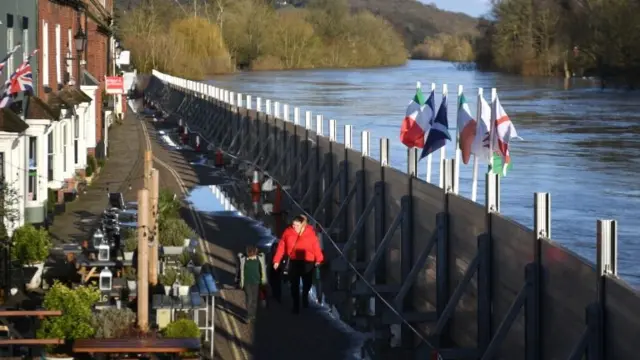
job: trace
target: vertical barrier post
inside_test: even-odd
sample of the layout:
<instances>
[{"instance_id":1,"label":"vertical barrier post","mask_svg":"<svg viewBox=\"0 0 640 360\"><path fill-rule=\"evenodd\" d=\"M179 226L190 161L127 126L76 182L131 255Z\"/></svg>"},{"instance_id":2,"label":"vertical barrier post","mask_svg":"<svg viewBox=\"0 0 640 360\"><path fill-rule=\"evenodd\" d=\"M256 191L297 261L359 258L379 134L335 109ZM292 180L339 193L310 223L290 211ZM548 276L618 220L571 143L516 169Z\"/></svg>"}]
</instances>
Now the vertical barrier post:
<instances>
[{"instance_id":1,"label":"vertical barrier post","mask_svg":"<svg viewBox=\"0 0 640 360\"><path fill-rule=\"evenodd\" d=\"M440 166L440 172L442 175L442 189L445 195L444 199L444 211L436 215L437 242L436 251L436 312L439 318L443 314L446 306L449 302L450 296L450 255L448 215L449 199L449 194L453 193L455 166L455 160L445 159ZM447 324L443 329L438 338L436 338L438 347L445 347L450 346L450 326Z\"/></svg>"},{"instance_id":2,"label":"vertical barrier post","mask_svg":"<svg viewBox=\"0 0 640 360\"><path fill-rule=\"evenodd\" d=\"M305 127L307 130L311 130L312 128L312 112L310 111L306 111L305 114Z\"/></svg>"},{"instance_id":3,"label":"vertical barrier post","mask_svg":"<svg viewBox=\"0 0 640 360\"><path fill-rule=\"evenodd\" d=\"M335 175L334 166L340 164L335 164L334 148L334 144L337 140L337 121L333 119L329 119L329 138L330 142L329 147L329 152L325 156L326 167L325 170L324 184L322 193L325 197L325 193L332 182ZM330 224L333 220L333 205L334 201L330 201L325 204L324 208L323 223L326 224ZM333 234L329 234L329 236L333 236Z\"/></svg>"},{"instance_id":4,"label":"vertical barrier post","mask_svg":"<svg viewBox=\"0 0 640 360\"><path fill-rule=\"evenodd\" d=\"M361 131L361 160L359 170L362 176L355 178L358 182L356 190L356 204L355 208L356 214L356 220L363 216L368 201L367 196L372 196L375 194L367 194L366 183L365 159L370 153L370 133L367 131ZM373 256L372 248L371 244L367 244L366 230L362 229L357 237L356 256L357 262L364 263L368 262L369 258ZM370 311L375 305L372 306L369 299L361 299L358 304L360 312L370 316ZM370 219L367 219L367 224L371 224Z\"/></svg>"},{"instance_id":5,"label":"vertical barrier post","mask_svg":"<svg viewBox=\"0 0 640 360\"><path fill-rule=\"evenodd\" d=\"M273 105L274 106L274 110L273 114L275 118L280 118L280 103L276 101Z\"/></svg>"},{"instance_id":6,"label":"vertical barrier post","mask_svg":"<svg viewBox=\"0 0 640 360\"><path fill-rule=\"evenodd\" d=\"M256 111L258 112L262 112L262 99L261 97L257 97L256 100Z\"/></svg>"},{"instance_id":7,"label":"vertical barrier post","mask_svg":"<svg viewBox=\"0 0 640 360\"><path fill-rule=\"evenodd\" d=\"M380 162L380 173L381 181L377 182L375 186L375 196L376 196L374 212L374 252L378 249L385 235L387 229L386 212L385 185L385 168L389 166L390 144L388 138L384 137L380 139L380 152L379 156ZM376 270L375 280L375 284L385 284L386 280L386 261L380 261ZM386 305L377 297L375 297L374 315L377 319L381 319ZM382 336L387 336L387 332L379 335ZM388 333L388 326L386 330ZM378 329L373 330L377 331Z\"/></svg>"},{"instance_id":8,"label":"vertical barrier post","mask_svg":"<svg viewBox=\"0 0 640 360\"><path fill-rule=\"evenodd\" d=\"M294 124L296 125L300 125L300 109L298 107L294 107Z\"/></svg>"},{"instance_id":9,"label":"vertical barrier post","mask_svg":"<svg viewBox=\"0 0 640 360\"><path fill-rule=\"evenodd\" d=\"M494 212L500 212L500 180L499 175L494 173L490 171L486 175L485 190L486 194L485 203L485 208L487 213Z\"/></svg>"},{"instance_id":10,"label":"vertical barrier post","mask_svg":"<svg viewBox=\"0 0 640 360\"><path fill-rule=\"evenodd\" d=\"M597 244L596 263L598 294L598 303L590 305L587 309L587 324L592 332L592 338L588 345L586 357L590 360L592 359L601 360L605 359L604 351L606 343L606 336L604 332L606 296L606 278L609 276L617 277L618 273L618 244L617 221L599 219L597 222Z\"/></svg>"},{"instance_id":11,"label":"vertical barrier post","mask_svg":"<svg viewBox=\"0 0 640 360\"><path fill-rule=\"evenodd\" d=\"M290 120L290 112L289 105L287 104L283 104L283 120L289 122Z\"/></svg>"},{"instance_id":12,"label":"vertical barrier post","mask_svg":"<svg viewBox=\"0 0 640 360\"><path fill-rule=\"evenodd\" d=\"M321 136L324 136L323 123L324 123L323 118L323 116L319 114L319 115L316 116L316 133Z\"/></svg>"},{"instance_id":13,"label":"vertical barrier post","mask_svg":"<svg viewBox=\"0 0 640 360\"><path fill-rule=\"evenodd\" d=\"M322 114L318 114L316 117L316 139L315 143L316 145L315 150L312 155L315 157L314 172L314 176L319 176L319 172L324 160L320 152L321 151L319 146L320 138L324 136L324 131L323 127L324 121ZM311 197L311 201L310 206L311 209L316 209L319 204L319 200L321 196L321 189L323 189L323 180L319 179L316 179L313 184L313 193L315 195Z\"/></svg>"},{"instance_id":14,"label":"vertical barrier post","mask_svg":"<svg viewBox=\"0 0 640 360\"><path fill-rule=\"evenodd\" d=\"M534 261L525 274L532 285L525 307L525 360L542 360L541 341L541 286L542 266L541 243L543 239L549 239L551 235L551 201L549 193L542 193L536 192L534 195L534 232L533 247Z\"/></svg>"},{"instance_id":15,"label":"vertical barrier post","mask_svg":"<svg viewBox=\"0 0 640 360\"><path fill-rule=\"evenodd\" d=\"M406 195L401 197L401 209L403 216L401 224L400 249L400 273L401 283L405 283L408 279L413 265L413 244L414 238L412 188L413 180L417 176L418 148L409 148L407 151L407 173L408 179L407 184ZM402 348L409 349L413 346L414 340L414 335L410 327L403 323L400 327ZM405 312L409 312L413 310L413 291L409 290L406 294L401 305L401 311Z\"/></svg>"}]
</instances>

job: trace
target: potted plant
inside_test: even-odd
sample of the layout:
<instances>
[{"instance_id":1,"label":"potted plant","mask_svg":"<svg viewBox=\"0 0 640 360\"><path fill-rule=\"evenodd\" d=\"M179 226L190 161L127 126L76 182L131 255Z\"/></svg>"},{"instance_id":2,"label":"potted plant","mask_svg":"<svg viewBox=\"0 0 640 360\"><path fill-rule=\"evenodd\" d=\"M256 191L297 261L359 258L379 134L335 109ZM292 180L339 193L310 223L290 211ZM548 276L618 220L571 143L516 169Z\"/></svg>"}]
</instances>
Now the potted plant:
<instances>
[{"instance_id":1,"label":"potted plant","mask_svg":"<svg viewBox=\"0 0 640 360\"><path fill-rule=\"evenodd\" d=\"M96 330L92 322L93 319L92 308L100 299L100 292L94 287L80 286L74 289L68 287L56 280L53 285L45 295L43 305L46 310L61 310L62 316L47 317L42 321L39 328L36 333L36 337L40 339L48 339L52 338L65 339L65 344L61 345L47 346L47 352L46 359L61 359L59 358L74 359L68 355L71 351L70 343L76 339L89 338L95 334Z\"/></svg>"},{"instance_id":2,"label":"potted plant","mask_svg":"<svg viewBox=\"0 0 640 360\"><path fill-rule=\"evenodd\" d=\"M160 242L164 249L164 255L180 255L184 247L185 240L195 236L194 232L188 224L183 219L177 218L169 218L159 222L159 228Z\"/></svg>"},{"instance_id":3,"label":"potted plant","mask_svg":"<svg viewBox=\"0 0 640 360\"><path fill-rule=\"evenodd\" d=\"M159 275L159 280L160 282L164 287L166 295L170 295L171 291L171 288L178 278L178 273L176 269L172 268L167 268L164 274Z\"/></svg>"},{"instance_id":4,"label":"potted plant","mask_svg":"<svg viewBox=\"0 0 640 360\"><path fill-rule=\"evenodd\" d=\"M126 267L124 270L124 275L127 281L127 285L128 289L132 292L136 290L137 280L137 273L134 267L130 266L132 267Z\"/></svg>"},{"instance_id":5,"label":"potted plant","mask_svg":"<svg viewBox=\"0 0 640 360\"><path fill-rule=\"evenodd\" d=\"M115 308L107 308L93 314L92 325L95 330L94 337L102 339L115 338L123 337L134 323L136 319L136 315L130 308L123 308L119 309Z\"/></svg>"},{"instance_id":6,"label":"potted plant","mask_svg":"<svg viewBox=\"0 0 640 360\"><path fill-rule=\"evenodd\" d=\"M159 221L162 222L167 219L174 218L178 218L180 214L179 213L181 206L181 204L176 194L171 191L167 189L162 189L159 191L158 204L158 211Z\"/></svg>"},{"instance_id":7,"label":"potted plant","mask_svg":"<svg viewBox=\"0 0 640 360\"><path fill-rule=\"evenodd\" d=\"M188 269L184 268L180 272L178 277L179 289L179 296L185 296L189 295L189 291L191 287L195 284L195 276Z\"/></svg>"},{"instance_id":8,"label":"potted plant","mask_svg":"<svg viewBox=\"0 0 640 360\"><path fill-rule=\"evenodd\" d=\"M124 260L133 260L133 254L137 247L138 240L136 230L129 228L125 228L121 233L121 235L124 239Z\"/></svg>"},{"instance_id":9,"label":"potted plant","mask_svg":"<svg viewBox=\"0 0 640 360\"><path fill-rule=\"evenodd\" d=\"M206 260L202 251L199 247L194 250L195 251L191 251L186 247L180 255L178 259L182 266L185 267L192 268L196 275L200 273L202 265L204 264Z\"/></svg>"},{"instance_id":10,"label":"potted plant","mask_svg":"<svg viewBox=\"0 0 640 360\"><path fill-rule=\"evenodd\" d=\"M29 223L13 231L11 250L12 259L16 260L25 267L30 268L34 268L34 273L27 285L28 289L36 288L40 286L45 260L48 258L50 249L52 245L48 231L44 229L38 229Z\"/></svg>"},{"instance_id":11,"label":"potted plant","mask_svg":"<svg viewBox=\"0 0 640 360\"><path fill-rule=\"evenodd\" d=\"M197 324L192 320L182 318L169 323L165 329L163 329L162 334L165 338L193 338L200 339L201 335L200 330ZM198 352L189 352L182 355L181 359L199 359Z\"/></svg>"}]
</instances>

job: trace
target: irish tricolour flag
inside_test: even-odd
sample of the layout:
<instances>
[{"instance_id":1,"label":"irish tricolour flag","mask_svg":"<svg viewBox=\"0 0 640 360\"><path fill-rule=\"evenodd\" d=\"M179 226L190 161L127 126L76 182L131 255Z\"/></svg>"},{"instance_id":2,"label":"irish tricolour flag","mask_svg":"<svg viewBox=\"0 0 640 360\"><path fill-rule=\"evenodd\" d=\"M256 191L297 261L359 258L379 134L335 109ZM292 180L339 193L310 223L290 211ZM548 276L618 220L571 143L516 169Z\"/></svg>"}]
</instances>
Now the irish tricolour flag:
<instances>
[{"instance_id":1,"label":"irish tricolour flag","mask_svg":"<svg viewBox=\"0 0 640 360\"><path fill-rule=\"evenodd\" d=\"M459 139L458 143L462 154L462 160L464 164L468 164L472 151L473 142L476 136L477 121L472 117L471 111L464 95L462 93L459 98L457 121L457 128L459 132Z\"/></svg>"},{"instance_id":2,"label":"irish tricolour flag","mask_svg":"<svg viewBox=\"0 0 640 360\"><path fill-rule=\"evenodd\" d=\"M400 135L400 140L405 146L410 147L423 148L425 141L425 134L429 131L431 122L435 115L434 96L433 90L426 102L423 92L419 86L413 99L409 104L407 108L405 117L402 123Z\"/></svg>"}]
</instances>

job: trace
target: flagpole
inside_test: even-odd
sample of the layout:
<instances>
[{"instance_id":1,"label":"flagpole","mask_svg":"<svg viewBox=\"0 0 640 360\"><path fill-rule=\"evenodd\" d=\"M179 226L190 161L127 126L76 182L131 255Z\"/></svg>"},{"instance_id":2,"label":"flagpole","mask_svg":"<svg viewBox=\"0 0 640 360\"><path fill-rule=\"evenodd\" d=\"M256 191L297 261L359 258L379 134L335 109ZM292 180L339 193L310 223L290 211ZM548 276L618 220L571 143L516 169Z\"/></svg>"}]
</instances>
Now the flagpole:
<instances>
[{"instance_id":1,"label":"flagpole","mask_svg":"<svg viewBox=\"0 0 640 360\"><path fill-rule=\"evenodd\" d=\"M426 181L427 183L431 183L432 165L432 155L431 153L427 155L427 168ZM431 87L431 92L434 92L436 88L436 84L432 82ZM428 131L425 135L425 141L428 135Z\"/></svg>"},{"instance_id":2,"label":"flagpole","mask_svg":"<svg viewBox=\"0 0 640 360\"><path fill-rule=\"evenodd\" d=\"M471 201L477 202L478 173L479 167L479 161L477 152L481 150L477 147L474 151L473 158L472 181L472 188ZM480 135L477 134L481 130L482 114L482 108L483 88L478 88L477 102L476 121L477 121L476 128L476 140ZM476 146L482 147L482 144L476 144Z\"/></svg>"},{"instance_id":3,"label":"flagpole","mask_svg":"<svg viewBox=\"0 0 640 360\"><path fill-rule=\"evenodd\" d=\"M442 170L442 165L443 165L446 158L446 143L440 150L440 158L439 165L440 169L439 174L439 187L443 188L444 184L444 173ZM442 98L446 98L448 91L448 89L447 84L443 84L442 89Z\"/></svg>"},{"instance_id":4,"label":"flagpole","mask_svg":"<svg viewBox=\"0 0 640 360\"><path fill-rule=\"evenodd\" d=\"M460 110L460 99L463 93L463 85L458 85L458 95L456 121L456 128L455 159L455 163L454 186L454 193L459 194L460 167L461 150L460 149L460 127L457 120L459 116Z\"/></svg>"},{"instance_id":5,"label":"flagpole","mask_svg":"<svg viewBox=\"0 0 640 360\"><path fill-rule=\"evenodd\" d=\"M495 129L497 118L497 110L496 106L497 90L496 88L491 88L491 107L490 130L490 135L489 140L490 138L489 147L490 152L489 165L489 171L494 171L493 167L494 157L494 153L493 149L494 143L494 138L496 134L496 129Z\"/></svg>"}]
</instances>

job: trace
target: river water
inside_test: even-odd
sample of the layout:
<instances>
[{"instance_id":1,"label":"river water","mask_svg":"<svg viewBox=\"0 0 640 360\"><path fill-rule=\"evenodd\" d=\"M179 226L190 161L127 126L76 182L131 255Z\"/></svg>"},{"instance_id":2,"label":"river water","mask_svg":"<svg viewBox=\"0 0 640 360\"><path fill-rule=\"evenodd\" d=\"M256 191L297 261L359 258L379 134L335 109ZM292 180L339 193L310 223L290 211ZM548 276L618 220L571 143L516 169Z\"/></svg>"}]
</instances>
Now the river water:
<instances>
[{"instance_id":1,"label":"river water","mask_svg":"<svg viewBox=\"0 0 640 360\"><path fill-rule=\"evenodd\" d=\"M497 88L499 98L524 141L514 141L511 146L513 168L502 182L501 212L529 227L533 227L533 192L550 192L552 201L552 239L589 260L595 260L596 219L618 219L619 249L619 274L634 286L640 285L640 263L636 260L640 253L640 221L634 220L639 214L640 186L638 165L640 161L640 93L614 90L601 90L595 82L577 79L567 88L562 79L524 78L500 74L457 70L451 63L435 61L410 61L406 66L376 69L282 71L274 72L247 72L212 78L209 83L228 90L256 97L289 104L293 118L293 106L300 107L303 124L305 110L312 110L314 118L317 113L325 116L325 135L328 131L328 119L336 119L338 123L338 140L343 140L343 125L354 125L354 147L360 149L360 130L370 130L373 157L378 158L380 137L389 137L391 145L391 166L405 171L407 166L406 149L399 141L399 129L408 103L415 93L415 81L421 81L427 90L432 82L437 83L436 104L440 104L442 84L448 84L450 95L448 101L450 129L455 127L458 84L463 86L471 109L475 114L477 89L484 88L486 100L490 101L490 88ZM471 164L460 168L460 193L467 198L471 195ZM438 183L438 153L433 158L432 182ZM484 182L481 176L478 188L478 202L484 203ZM421 179L426 177L426 159L419 163ZM453 158L455 143L448 143L447 156Z\"/></svg>"}]
</instances>

